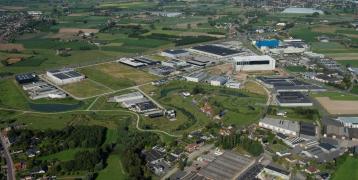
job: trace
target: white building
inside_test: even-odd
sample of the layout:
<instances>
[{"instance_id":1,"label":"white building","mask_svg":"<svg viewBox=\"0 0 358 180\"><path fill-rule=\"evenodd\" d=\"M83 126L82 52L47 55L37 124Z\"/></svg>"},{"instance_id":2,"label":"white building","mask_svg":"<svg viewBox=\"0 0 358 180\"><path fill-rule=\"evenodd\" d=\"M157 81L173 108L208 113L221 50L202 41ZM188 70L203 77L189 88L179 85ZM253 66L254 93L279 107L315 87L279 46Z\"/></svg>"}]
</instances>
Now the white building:
<instances>
[{"instance_id":1,"label":"white building","mask_svg":"<svg viewBox=\"0 0 358 180\"><path fill-rule=\"evenodd\" d=\"M228 81L225 85L226 87L235 89L239 89L241 84L241 83L233 81Z\"/></svg>"},{"instance_id":2,"label":"white building","mask_svg":"<svg viewBox=\"0 0 358 180\"><path fill-rule=\"evenodd\" d=\"M354 128L358 128L358 117L338 117L336 120L340 122L345 127Z\"/></svg>"},{"instance_id":3,"label":"white building","mask_svg":"<svg viewBox=\"0 0 358 180\"><path fill-rule=\"evenodd\" d=\"M112 97L111 100L113 102L121 103L127 101L131 101L140 99L144 98L144 95L139 92L132 92L134 93L130 93L122 95Z\"/></svg>"},{"instance_id":4,"label":"white building","mask_svg":"<svg viewBox=\"0 0 358 180\"><path fill-rule=\"evenodd\" d=\"M185 57L190 55L190 52L189 52L185 50L177 49L179 50L166 50L161 52L160 55L166 57L173 58L173 59L181 57Z\"/></svg>"},{"instance_id":5,"label":"white building","mask_svg":"<svg viewBox=\"0 0 358 180\"><path fill-rule=\"evenodd\" d=\"M51 70L46 72L47 79L56 84L57 85L63 85L78 82L86 78L85 77L85 76L77 72L72 69L60 69L58 70Z\"/></svg>"},{"instance_id":6,"label":"white building","mask_svg":"<svg viewBox=\"0 0 358 180\"><path fill-rule=\"evenodd\" d=\"M199 82L205 79L206 77L207 79L207 74L204 72L196 72L198 73L194 73L187 76L185 76L185 79L188 81L195 82Z\"/></svg>"},{"instance_id":7,"label":"white building","mask_svg":"<svg viewBox=\"0 0 358 180\"><path fill-rule=\"evenodd\" d=\"M233 58L234 63L234 67L236 71L253 71L270 70L274 70L275 68L275 59L267 55L263 55L261 56L255 55L257 56L237 56Z\"/></svg>"},{"instance_id":8,"label":"white building","mask_svg":"<svg viewBox=\"0 0 358 180\"><path fill-rule=\"evenodd\" d=\"M267 179L266 177L268 175L272 177L273 178L267 178L270 179L274 179L289 180L290 178L290 172L280 168L271 165L267 165L258 176L259 179Z\"/></svg>"},{"instance_id":9,"label":"white building","mask_svg":"<svg viewBox=\"0 0 358 180\"><path fill-rule=\"evenodd\" d=\"M260 121L259 124L260 127L264 128L280 133L287 135L296 136L299 134L300 127L298 122L294 121L271 118L266 117Z\"/></svg>"},{"instance_id":10,"label":"white building","mask_svg":"<svg viewBox=\"0 0 358 180\"><path fill-rule=\"evenodd\" d=\"M222 76L211 76L213 77L209 78L208 82L213 86L220 86L225 84L228 80L226 77Z\"/></svg>"}]
</instances>

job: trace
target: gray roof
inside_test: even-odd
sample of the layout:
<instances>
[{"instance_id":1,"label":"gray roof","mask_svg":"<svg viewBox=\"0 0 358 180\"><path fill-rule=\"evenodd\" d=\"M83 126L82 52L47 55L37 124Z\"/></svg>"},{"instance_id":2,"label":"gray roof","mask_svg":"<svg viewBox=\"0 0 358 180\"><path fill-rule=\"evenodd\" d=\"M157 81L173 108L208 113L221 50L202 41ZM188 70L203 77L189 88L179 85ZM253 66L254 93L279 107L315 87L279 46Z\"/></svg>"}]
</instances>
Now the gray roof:
<instances>
[{"instance_id":1,"label":"gray roof","mask_svg":"<svg viewBox=\"0 0 358 180\"><path fill-rule=\"evenodd\" d=\"M259 122L261 122L277 127L278 127L289 130L296 132L299 132L300 128L300 126L298 122L294 121L279 119L266 117Z\"/></svg>"}]
</instances>

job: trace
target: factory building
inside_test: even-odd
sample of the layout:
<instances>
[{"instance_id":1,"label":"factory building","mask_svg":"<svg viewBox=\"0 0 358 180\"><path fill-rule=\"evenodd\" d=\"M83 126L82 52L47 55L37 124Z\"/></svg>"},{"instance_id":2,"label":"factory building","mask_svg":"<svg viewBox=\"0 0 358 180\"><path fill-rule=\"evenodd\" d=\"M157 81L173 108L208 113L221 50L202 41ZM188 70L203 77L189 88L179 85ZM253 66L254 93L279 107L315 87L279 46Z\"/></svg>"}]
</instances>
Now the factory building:
<instances>
[{"instance_id":1,"label":"factory building","mask_svg":"<svg viewBox=\"0 0 358 180\"><path fill-rule=\"evenodd\" d=\"M199 82L203 80L209 76L204 72L196 72L198 73L194 73L187 76L185 76L185 79L188 81L195 82Z\"/></svg>"},{"instance_id":2,"label":"factory building","mask_svg":"<svg viewBox=\"0 0 358 180\"><path fill-rule=\"evenodd\" d=\"M181 57L189 56L190 54L191 53L185 50L179 49L177 50L168 50L162 51L160 55L166 57L172 58L175 59Z\"/></svg>"},{"instance_id":3,"label":"factory building","mask_svg":"<svg viewBox=\"0 0 358 180\"><path fill-rule=\"evenodd\" d=\"M300 92L280 92L276 97L277 102L280 106L287 107L298 107L313 106L313 104L311 100L306 96Z\"/></svg>"},{"instance_id":4,"label":"factory building","mask_svg":"<svg viewBox=\"0 0 358 180\"><path fill-rule=\"evenodd\" d=\"M32 73L27 73L25 74L20 74L15 76L16 81L20 84L24 84L36 82L38 81L38 78L36 74Z\"/></svg>"},{"instance_id":5,"label":"factory building","mask_svg":"<svg viewBox=\"0 0 358 180\"><path fill-rule=\"evenodd\" d=\"M273 39L269 40L264 40L254 41L254 44L259 48L267 47L268 48L277 48L279 46L280 42L280 41L276 39Z\"/></svg>"},{"instance_id":6,"label":"factory building","mask_svg":"<svg viewBox=\"0 0 358 180\"><path fill-rule=\"evenodd\" d=\"M57 85L63 85L78 82L86 78L85 77L85 76L77 72L72 69L60 69L58 70L51 70L46 72L47 79L56 84Z\"/></svg>"},{"instance_id":7,"label":"factory building","mask_svg":"<svg viewBox=\"0 0 358 180\"><path fill-rule=\"evenodd\" d=\"M211 44L213 45L205 45L195 46L189 49L188 50L195 54L202 55L204 56L213 58L217 60L227 60L241 53L242 51L235 49L229 48L221 45L217 45Z\"/></svg>"},{"instance_id":8,"label":"factory building","mask_svg":"<svg viewBox=\"0 0 358 180\"><path fill-rule=\"evenodd\" d=\"M262 55L264 56L238 56L233 58L234 64L234 69L237 71L253 71L270 70L274 70L275 68L275 59L267 55Z\"/></svg>"},{"instance_id":9,"label":"factory building","mask_svg":"<svg viewBox=\"0 0 358 180\"><path fill-rule=\"evenodd\" d=\"M225 84L228 80L228 78L223 76L213 76L209 78L208 81L212 86L220 86Z\"/></svg>"},{"instance_id":10,"label":"factory building","mask_svg":"<svg viewBox=\"0 0 358 180\"><path fill-rule=\"evenodd\" d=\"M298 122L294 121L285 120L279 119L270 118L266 117L259 122L259 126L263 128L267 129L280 133L287 135L296 136L299 134L300 126Z\"/></svg>"}]
</instances>

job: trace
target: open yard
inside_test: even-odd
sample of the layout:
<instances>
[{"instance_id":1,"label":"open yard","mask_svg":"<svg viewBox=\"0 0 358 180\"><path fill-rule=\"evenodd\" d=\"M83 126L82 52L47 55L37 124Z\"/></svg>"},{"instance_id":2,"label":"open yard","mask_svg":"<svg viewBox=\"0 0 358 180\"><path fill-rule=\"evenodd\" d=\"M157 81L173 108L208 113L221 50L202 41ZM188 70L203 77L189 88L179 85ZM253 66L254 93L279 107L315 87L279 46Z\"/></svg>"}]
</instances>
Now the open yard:
<instances>
[{"instance_id":1,"label":"open yard","mask_svg":"<svg viewBox=\"0 0 358 180\"><path fill-rule=\"evenodd\" d=\"M111 92L112 90L105 86L101 84L96 82L89 79L87 79L80 81L80 82L68 84L61 87L72 95L81 98L85 98L98 95L105 93Z\"/></svg>"},{"instance_id":2,"label":"open yard","mask_svg":"<svg viewBox=\"0 0 358 180\"><path fill-rule=\"evenodd\" d=\"M84 74L91 79L101 83L115 90L120 89L127 88L132 86L139 85L150 82L157 79L157 77L139 69L137 69L124 65L117 63L107 63L104 64L88 67L81 69L80 68L80 72Z\"/></svg>"}]
</instances>

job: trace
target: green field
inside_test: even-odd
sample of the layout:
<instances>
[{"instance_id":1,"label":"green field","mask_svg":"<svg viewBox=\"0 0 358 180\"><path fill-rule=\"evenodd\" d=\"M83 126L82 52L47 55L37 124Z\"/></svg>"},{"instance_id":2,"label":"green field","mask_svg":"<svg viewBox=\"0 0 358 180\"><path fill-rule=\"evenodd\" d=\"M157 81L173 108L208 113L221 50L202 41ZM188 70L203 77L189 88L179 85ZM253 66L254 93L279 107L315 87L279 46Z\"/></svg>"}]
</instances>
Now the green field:
<instances>
[{"instance_id":1,"label":"green field","mask_svg":"<svg viewBox=\"0 0 358 180\"><path fill-rule=\"evenodd\" d=\"M68 84L63 86L62 88L76 97L85 98L93 96L98 95L105 93L111 92L113 90L99 83L93 81L89 79L87 79L79 82L75 83Z\"/></svg>"},{"instance_id":2,"label":"green field","mask_svg":"<svg viewBox=\"0 0 358 180\"><path fill-rule=\"evenodd\" d=\"M238 126L244 126L258 121L261 116L262 107L265 102L265 96L256 94L241 90L236 90L224 88L221 88L200 84L205 92L197 94L184 98L180 93L184 91L192 92L198 85L194 83L190 83L181 81L174 81L157 89L152 86L148 86L141 88L148 93L154 92L154 98L169 109L175 109L177 112L177 120L173 121L169 121L165 118L149 119L145 118L142 122L142 127L147 128L163 129L169 132L187 131L191 131L202 127L209 122L221 111L225 112L225 114L219 121L228 124L232 124ZM210 115L202 112L201 108L205 108L205 107L209 108Z\"/></svg>"},{"instance_id":3,"label":"green field","mask_svg":"<svg viewBox=\"0 0 358 180\"><path fill-rule=\"evenodd\" d=\"M81 151L86 150L88 149L80 148L76 148L74 149L70 149L58 152L58 153L53 154L45 156L40 157L39 160L52 160L56 159L60 161L68 161L74 159L75 154Z\"/></svg>"},{"instance_id":4,"label":"green field","mask_svg":"<svg viewBox=\"0 0 358 180\"><path fill-rule=\"evenodd\" d=\"M358 96L350 94L337 92L322 92L318 93L312 93L310 94L314 97L328 97L332 100L358 100Z\"/></svg>"},{"instance_id":5,"label":"green field","mask_svg":"<svg viewBox=\"0 0 358 180\"><path fill-rule=\"evenodd\" d=\"M340 165L334 174L333 178L331 179L335 180L358 179L358 170L357 172L358 166L358 159L354 157L352 157L348 156L344 163Z\"/></svg>"},{"instance_id":6,"label":"green field","mask_svg":"<svg viewBox=\"0 0 358 180\"><path fill-rule=\"evenodd\" d=\"M339 62L337 63L344 65L342 66L347 66L348 65L352 67L357 68L358 66L358 60L340 60L336 62Z\"/></svg>"},{"instance_id":7,"label":"green field","mask_svg":"<svg viewBox=\"0 0 358 180\"><path fill-rule=\"evenodd\" d=\"M108 87L116 90L126 88L137 85L139 85L150 82L159 78L142 70L137 69L124 65L117 63L108 63L99 65L87 67L79 70L84 74L91 79L101 83Z\"/></svg>"},{"instance_id":8,"label":"green field","mask_svg":"<svg viewBox=\"0 0 358 180\"><path fill-rule=\"evenodd\" d=\"M104 180L113 179L114 177L117 179L123 179L127 178L125 173L123 170L122 164L120 159L119 155L115 154L113 154L109 156L107 160L107 167L99 172L97 179L100 180Z\"/></svg>"}]
</instances>

